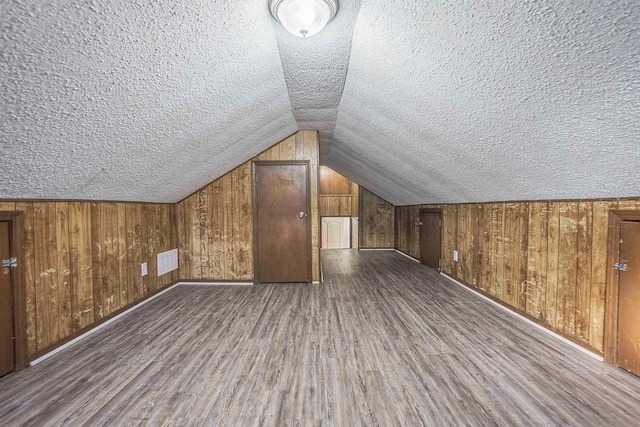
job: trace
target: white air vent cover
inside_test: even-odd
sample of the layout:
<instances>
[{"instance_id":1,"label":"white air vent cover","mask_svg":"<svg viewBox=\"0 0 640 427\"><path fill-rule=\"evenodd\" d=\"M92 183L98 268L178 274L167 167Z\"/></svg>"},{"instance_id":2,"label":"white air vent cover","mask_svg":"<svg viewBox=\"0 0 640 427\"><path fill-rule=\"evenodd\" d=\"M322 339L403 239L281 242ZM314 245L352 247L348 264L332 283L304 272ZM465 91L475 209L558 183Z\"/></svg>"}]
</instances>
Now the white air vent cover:
<instances>
[{"instance_id":1,"label":"white air vent cover","mask_svg":"<svg viewBox=\"0 0 640 427\"><path fill-rule=\"evenodd\" d=\"M157 255L157 273L158 277L165 274L177 269L178 267L178 249L174 249L169 251L164 252Z\"/></svg>"}]
</instances>

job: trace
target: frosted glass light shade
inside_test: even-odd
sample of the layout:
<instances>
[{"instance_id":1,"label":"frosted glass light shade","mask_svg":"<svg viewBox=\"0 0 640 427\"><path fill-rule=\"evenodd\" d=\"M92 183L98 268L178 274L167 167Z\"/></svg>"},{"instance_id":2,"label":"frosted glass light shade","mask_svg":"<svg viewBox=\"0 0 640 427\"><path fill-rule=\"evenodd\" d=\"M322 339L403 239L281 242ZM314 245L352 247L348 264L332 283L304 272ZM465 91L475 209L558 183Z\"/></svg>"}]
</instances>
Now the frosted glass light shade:
<instances>
[{"instance_id":1,"label":"frosted glass light shade","mask_svg":"<svg viewBox=\"0 0 640 427\"><path fill-rule=\"evenodd\" d=\"M335 16L338 7L337 0L269 0L269 7L271 12L275 19L279 21L287 31L299 37L309 37L320 32L331 19Z\"/></svg>"}]
</instances>

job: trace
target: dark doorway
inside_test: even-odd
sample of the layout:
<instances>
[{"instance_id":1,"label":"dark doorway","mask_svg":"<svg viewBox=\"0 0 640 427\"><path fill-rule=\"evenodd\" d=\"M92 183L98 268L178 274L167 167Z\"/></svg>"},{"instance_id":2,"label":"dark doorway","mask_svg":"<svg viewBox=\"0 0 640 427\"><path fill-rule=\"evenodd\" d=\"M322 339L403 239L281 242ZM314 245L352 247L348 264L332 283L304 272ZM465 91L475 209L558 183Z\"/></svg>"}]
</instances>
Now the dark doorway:
<instances>
[{"instance_id":1,"label":"dark doorway","mask_svg":"<svg viewBox=\"0 0 640 427\"><path fill-rule=\"evenodd\" d=\"M267 282L311 282L311 257L310 212L309 164L307 161L269 162L254 162L254 239L255 281L260 283Z\"/></svg>"},{"instance_id":2,"label":"dark doorway","mask_svg":"<svg viewBox=\"0 0 640 427\"><path fill-rule=\"evenodd\" d=\"M11 246L11 223L8 221L0 221L0 259L3 263L0 267L0 377L14 370L15 364L14 328L13 279L12 281L13 274Z\"/></svg>"},{"instance_id":3,"label":"dark doorway","mask_svg":"<svg viewBox=\"0 0 640 427\"><path fill-rule=\"evenodd\" d=\"M618 366L640 377L640 309L640 252L640 221L621 221L618 269L619 273L619 297L618 320Z\"/></svg>"},{"instance_id":4,"label":"dark doorway","mask_svg":"<svg viewBox=\"0 0 640 427\"><path fill-rule=\"evenodd\" d=\"M442 246L442 212L438 210L421 209L420 212L420 261L427 266L440 270Z\"/></svg>"}]
</instances>

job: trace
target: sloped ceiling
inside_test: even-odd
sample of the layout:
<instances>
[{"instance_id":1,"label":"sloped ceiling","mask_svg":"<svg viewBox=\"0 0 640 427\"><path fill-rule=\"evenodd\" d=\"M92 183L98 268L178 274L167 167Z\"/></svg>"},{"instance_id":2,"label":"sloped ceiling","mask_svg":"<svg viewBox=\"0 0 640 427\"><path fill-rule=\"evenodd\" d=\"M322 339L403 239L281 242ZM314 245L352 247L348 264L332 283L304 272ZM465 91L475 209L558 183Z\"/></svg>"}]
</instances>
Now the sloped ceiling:
<instances>
[{"instance_id":1,"label":"sloped ceiling","mask_svg":"<svg viewBox=\"0 0 640 427\"><path fill-rule=\"evenodd\" d=\"M494 1L342 0L337 18L319 35L305 40L288 35L270 16L266 0L206 0L139 2L119 0L35 1L17 0L0 4L0 198L88 199L175 202L299 129L320 129L321 161L396 205L417 203L640 196L640 1Z\"/></svg>"},{"instance_id":2,"label":"sloped ceiling","mask_svg":"<svg viewBox=\"0 0 640 427\"><path fill-rule=\"evenodd\" d=\"M182 1L77 0L25 1L3 2L0 12L0 64L1 100L0 197L153 201L176 202L297 130L291 107L271 18L264 0Z\"/></svg>"},{"instance_id":3,"label":"sloped ceiling","mask_svg":"<svg viewBox=\"0 0 640 427\"><path fill-rule=\"evenodd\" d=\"M640 3L636 1L481 1L364 0L354 31L349 71L339 111L331 150L323 162L396 205L430 202L455 202L640 196Z\"/></svg>"}]
</instances>

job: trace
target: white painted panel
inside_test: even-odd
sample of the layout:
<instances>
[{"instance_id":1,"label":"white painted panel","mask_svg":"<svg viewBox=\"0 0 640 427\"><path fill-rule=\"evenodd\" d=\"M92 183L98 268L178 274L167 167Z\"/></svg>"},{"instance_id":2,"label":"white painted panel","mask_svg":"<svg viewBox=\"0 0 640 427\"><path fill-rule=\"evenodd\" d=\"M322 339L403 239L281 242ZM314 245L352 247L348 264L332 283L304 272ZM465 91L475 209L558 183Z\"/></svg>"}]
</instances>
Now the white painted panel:
<instances>
[{"instance_id":1,"label":"white painted panel","mask_svg":"<svg viewBox=\"0 0 640 427\"><path fill-rule=\"evenodd\" d=\"M349 217L322 217L322 248L331 249L335 249L350 248L350 222Z\"/></svg>"},{"instance_id":2,"label":"white painted panel","mask_svg":"<svg viewBox=\"0 0 640 427\"><path fill-rule=\"evenodd\" d=\"M359 248L359 219L356 217L352 217L351 220L351 247L354 248Z\"/></svg>"},{"instance_id":3,"label":"white painted panel","mask_svg":"<svg viewBox=\"0 0 640 427\"><path fill-rule=\"evenodd\" d=\"M160 253L157 256L157 273L158 277L165 274L177 269L178 267L178 252L176 248L172 250Z\"/></svg>"}]
</instances>

